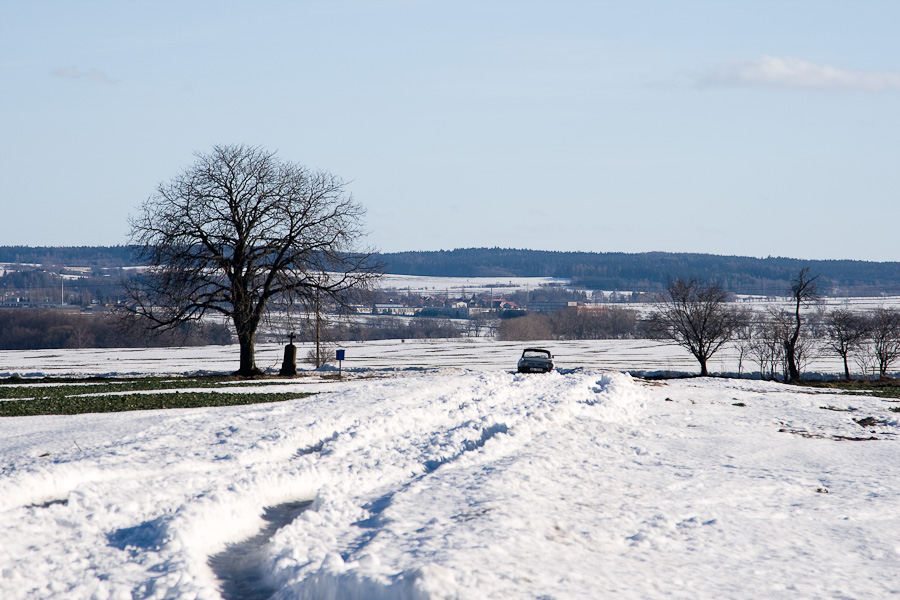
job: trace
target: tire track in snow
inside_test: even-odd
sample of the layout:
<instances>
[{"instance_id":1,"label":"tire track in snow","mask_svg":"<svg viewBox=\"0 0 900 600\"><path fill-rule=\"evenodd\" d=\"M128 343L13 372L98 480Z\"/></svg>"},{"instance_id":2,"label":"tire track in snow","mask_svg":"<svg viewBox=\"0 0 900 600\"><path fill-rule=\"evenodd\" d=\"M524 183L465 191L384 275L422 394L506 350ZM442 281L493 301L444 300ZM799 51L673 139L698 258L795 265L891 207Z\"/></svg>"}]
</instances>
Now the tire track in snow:
<instances>
[{"instance_id":1,"label":"tire track in snow","mask_svg":"<svg viewBox=\"0 0 900 600\"><path fill-rule=\"evenodd\" d=\"M312 501L290 502L279 505L265 508L262 517L268 524L258 534L241 542L229 545L225 550L210 557L208 563L221 584L221 592L223 600L268 600L278 589L267 582L266 565L267 561L266 546L277 531L292 521L311 505Z\"/></svg>"},{"instance_id":2,"label":"tire track in snow","mask_svg":"<svg viewBox=\"0 0 900 600\"><path fill-rule=\"evenodd\" d=\"M375 549L393 504L419 490L418 483L479 458L484 448L494 462L548 428L555 428L577 417L577 404L592 404L604 388L596 378L555 375L546 377L476 374L419 377L382 384L363 384L336 396L270 407L222 411L215 421L204 413L168 416L156 427L94 449L87 457L27 474L16 491L13 507L72 496L67 515L107 514L106 546L112 551L110 559L134 563L145 578L138 589L133 584L142 576L135 574L116 588L155 590L157 596L208 597L221 587L226 598L268 598L274 591L311 585L305 576L334 574L337 555L349 565L379 554ZM297 521L284 499L312 498L319 491L315 506ZM100 539L87 539L65 553L90 558ZM260 506L275 507L262 531L247 539L258 527ZM103 495L112 489L126 508L108 507ZM151 501L153 489L166 489L163 503ZM180 571L190 575L175 582L173 574ZM366 578L358 585L377 586L377 582ZM53 505L40 511L50 514L61 507Z\"/></svg>"},{"instance_id":3,"label":"tire track in snow","mask_svg":"<svg viewBox=\"0 0 900 600\"><path fill-rule=\"evenodd\" d=\"M605 375L555 375L546 377L483 374L458 378L429 378L422 390L412 381L405 392L363 418L356 417L330 436L296 451L295 459L313 459L318 470L343 474L321 491L314 509L319 516L286 531L273 548L273 555L294 556L297 563L292 567L282 565L274 576L282 582L282 588L299 597L316 597L320 592L338 597L352 588L357 597L383 595L383 581L361 575L373 567L362 566L378 560L377 540L391 519L383 517L398 498L416 494L424 483L467 456L465 463L484 460L494 464L547 432L556 431L582 414L582 408L589 406L591 414L616 422L633 419L632 408L604 402L616 380ZM484 459L477 457L487 444L492 448ZM409 584L391 578L391 586ZM348 569L356 575L341 576Z\"/></svg>"},{"instance_id":4,"label":"tire track in snow","mask_svg":"<svg viewBox=\"0 0 900 600\"><path fill-rule=\"evenodd\" d=\"M391 503L394 494L468 453L477 451L498 434L507 434L509 429L506 423L496 420L495 415L478 410L477 403L484 398L473 398L465 392L473 391L468 385L449 392L453 407L433 414L428 418L405 419L393 408L379 416L386 427L371 427L371 422L354 419L346 424L345 428L295 451L292 460L313 456L327 464L335 461L330 455L337 450L339 464L356 459L369 448L384 444L402 447L412 473L376 478L380 487L384 486L392 490L365 505L366 519L350 524L359 535L351 546L357 551L366 546L381 525L378 517ZM278 590L278 584L270 578L271 560L268 551L269 542L278 530L291 523L313 504L309 502L288 503L266 508L262 518L270 523L257 534L243 541L228 545L224 551L209 557L207 563L219 581L223 600L269 600ZM509 402L507 397L494 406L499 408Z\"/></svg>"}]
</instances>

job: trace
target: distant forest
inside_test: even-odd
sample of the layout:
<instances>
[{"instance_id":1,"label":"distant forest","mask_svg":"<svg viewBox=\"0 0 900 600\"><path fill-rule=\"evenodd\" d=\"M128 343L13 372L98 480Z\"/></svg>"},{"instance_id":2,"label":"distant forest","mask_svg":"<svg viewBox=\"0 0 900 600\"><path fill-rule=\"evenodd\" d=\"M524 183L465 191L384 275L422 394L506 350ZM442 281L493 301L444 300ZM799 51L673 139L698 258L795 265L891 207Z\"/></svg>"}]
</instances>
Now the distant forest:
<instances>
[{"instance_id":1,"label":"distant forest","mask_svg":"<svg viewBox=\"0 0 900 600\"><path fill-rule=\"evenodd\" d=\"M759 258L702 254L652 252L646 253L609 253L563 252L494 248L471 248L446 251L416 251L380 254L389 273L410 275L468 277L552 277L569 279L577 286L608 291L655 292L662 289L671 278L696 276L706 281L720 281L728 291L739 294L783 295L791 279L805 266L818 275L822 291L831 296L861 296L900 295L900 262L876 262L841 260L807 260L778 257ZM128 246L94 247L48 247L0 246L0 263L25 263L110 268L134 266L132 249Z\"/></svg>"},{"instance_id":2,"label":"distant forest","mask_svg":"<svg viewBox=\"0 0 900 600\"><path fill-rule=\"evenodd\" d=\"M111 268L133 266L133 247L122 245L120 246L91 246L57 247L0 246L0 263L19 263L58 266L62 265L69 266Z\"/></svg>"},{"instance_id":3,"label":"distant forest","mask_svg":"<svg viewBox=\"0 0 900 600\"><path fill-rule=\"evenodd\" d=\"M806 260L777 257L759 258L702 254L652 252L636 254L539 251L495 248L475 248L447 251L431 251L388 253L380 256L388 266L388 272L397 274L465 277L478 276L501 277L532 276L565 278L587 289L653 292L663 289L669 279L694 276L707 281L719 281L731 293L761 295L784 295L791 279L804 267L817 274L823 293L836 296L855 296L900 295L900 262L874 262L843 260Z\"/></svg>"}]
</instances>

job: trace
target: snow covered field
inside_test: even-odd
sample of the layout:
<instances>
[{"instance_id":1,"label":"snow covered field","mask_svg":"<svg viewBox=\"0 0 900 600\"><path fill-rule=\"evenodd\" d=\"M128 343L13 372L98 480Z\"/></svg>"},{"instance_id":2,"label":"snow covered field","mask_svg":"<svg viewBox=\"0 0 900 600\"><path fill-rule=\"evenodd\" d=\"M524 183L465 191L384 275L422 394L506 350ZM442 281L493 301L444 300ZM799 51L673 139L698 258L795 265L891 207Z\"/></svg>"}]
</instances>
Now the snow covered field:
<instances>
[{"instance_id":1,"label":"snow covered field","mask_svg":"<svg viewBox=\"0 0 900 600\"><path fill-rule=\"evenodd\" d=\"M545 376L510 373L520 345L495 342L373 343L347 346L349 377L337 382L312 375L277 389L320 394L287 402L235 407L0 419L0 598L244 598L375 599L586 598L881 598L900 593L900 482L895 404L860 396L842 396L766 382L730 379L696 379L647 382L616 371L634 366L640 351L662 363L681 356L686 371L696 369L682 350L637 342L553 344L562 370ZM227 371L234 368L234 347L173 350L0 352L0 372L59 374ZM280 361L279 345L261 349L260 366ZM865 428L853 421L873 417Z\"/></svg>"},{"instance_id":2,"label":"snow covered field","mask_svg":"<svg viewBox=\"0 0 900 600\"><path fill-rule=\"evenodd\" d=\"M684 349L673 344L652 340L595 340L503 342L488 338L463 338L450 340L414 341L388 340L345 343L346 359L342 365L345 371L410 371L451 367L489 371L512 370L524 346L546 347L553 352L557 366L564 371L580 368L625 371L641 374L661 372L699 374L698 362ZM189 374L200 372L228 373L238 369L238 348L233 345L160 350L122 349L113 351L101 349L10 351L0 351L0 377L16 374L23 376L78 376L86 374L108 375ZM283 359L284 345L267 343L257 345L257 366L277 374ZM709 363L710 372L738 374L739 366L736 349L727 347L713 356ZM839 374L844 370L837 357L822 355L809 362L804 372ZM745 358L741 369L743 373L758 372L759 367ZM297 357L305 357L312 345L298 344ZM310 368L298 363L299 370Z\"/></svg>"},{"instance_id":3,"label":"snow covered field","mask_svg":"<svg viewBox=\"0 0 900 600\"><path fill-rule=\"evenodd\" d=\"M564 285L569 284L571 280L566 279L547 277L450 277L386 274L379 281L379 287L384 290L394 289L400 291L408 291L424 295L431 294L438 294L446 292L455 295L463 295L477 293L484 293L494 289L500 295L510 292L521 290L533 290L543 285Z\"/></svg>"}]
</instances>

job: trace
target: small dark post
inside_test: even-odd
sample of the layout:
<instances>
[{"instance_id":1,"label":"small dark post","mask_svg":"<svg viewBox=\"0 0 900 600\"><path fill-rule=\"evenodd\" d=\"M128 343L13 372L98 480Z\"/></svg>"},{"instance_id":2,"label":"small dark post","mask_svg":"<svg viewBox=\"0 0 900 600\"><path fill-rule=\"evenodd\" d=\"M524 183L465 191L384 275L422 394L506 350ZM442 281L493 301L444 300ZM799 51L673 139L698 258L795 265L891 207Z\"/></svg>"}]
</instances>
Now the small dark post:
<instances>
[{"instance_id":1,"label":"small dark post","mask_svg":"<svg viewBox=\"0 0 900 600\"><path fill-rule=\"evenodd\" d=\"M285 376L297 375L296 358L296 347L293 343L294 335L293 331L290 335L290 343L285 346L284 357L283 363L281 368L280 375Z\"/></svg>"},{"instance_id":2,"label":"small dark post","mask_svg":"<svg viewBox=\"0 0 900 600\"><path fill-rule=\"evenodd\" d=\"M339 363L339 377L343 376L342 375L342 362L345 358L345 350L339 348L336 352L336 357Z\"/></svg>"}]
</instances>

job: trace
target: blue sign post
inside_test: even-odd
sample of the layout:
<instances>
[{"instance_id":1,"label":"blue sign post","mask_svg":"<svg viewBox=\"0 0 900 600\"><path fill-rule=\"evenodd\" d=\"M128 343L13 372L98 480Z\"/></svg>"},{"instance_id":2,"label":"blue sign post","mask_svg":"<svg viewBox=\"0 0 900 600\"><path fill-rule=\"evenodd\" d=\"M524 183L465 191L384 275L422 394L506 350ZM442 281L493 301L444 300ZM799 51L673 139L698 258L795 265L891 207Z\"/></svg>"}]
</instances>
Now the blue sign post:
<instances>
[{"instance_id":1,"label":"blue sign post","mask_svg":"<svg viewBox=\"0 0 900 600\"><path fill-rule=\"evenodd\" d=\"M344 360L345 356L345 350L343 349L338 349L336 352L336 357L339 362L339 377L342 376L342 361Z\"/></svg>"}]
</instances>

